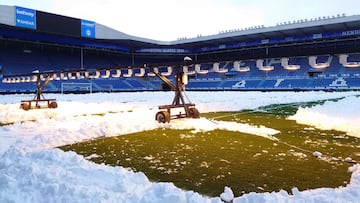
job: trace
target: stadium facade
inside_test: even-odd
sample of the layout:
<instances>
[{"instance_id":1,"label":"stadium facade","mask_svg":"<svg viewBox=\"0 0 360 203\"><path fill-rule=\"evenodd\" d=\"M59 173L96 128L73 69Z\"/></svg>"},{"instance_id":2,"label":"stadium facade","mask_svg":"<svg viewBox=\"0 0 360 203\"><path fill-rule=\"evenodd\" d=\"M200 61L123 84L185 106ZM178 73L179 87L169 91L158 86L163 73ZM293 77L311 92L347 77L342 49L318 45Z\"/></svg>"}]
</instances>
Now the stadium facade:
<instances>
[{"instance_id":1,"label":"stadium facade","mask_svg":"<svg viewBox=\"0 0 360 203\"><path fill-rule=\"evenodd\" d=\"M186 55L193 59L194 65L182 69L189 77L188 90L360 90L360 15L348 16L342 15L280 23L270 27L260 26L221 32L214 35L184 38L173 41L159 41L129 35L93 21L68 17L27 8L2 5L0 9L0 70L4 78L0 84L0 93L35 92L36 84L26 83L24 78L20 78L16 81L8 81L6 76L30 73L35 70L43 71L56 70L92 70L115 67L123 67L128 69L120 73L100 73L91 78L80 75L68 75L60 80L52 80L46 88L47 92L60 92L65 86L67 91L82 91L90 85L92 91L126 91L167 90L166 86L143 65L157 65L156 70L174 80L174 68Z\"/></svg>"}]
</instances>

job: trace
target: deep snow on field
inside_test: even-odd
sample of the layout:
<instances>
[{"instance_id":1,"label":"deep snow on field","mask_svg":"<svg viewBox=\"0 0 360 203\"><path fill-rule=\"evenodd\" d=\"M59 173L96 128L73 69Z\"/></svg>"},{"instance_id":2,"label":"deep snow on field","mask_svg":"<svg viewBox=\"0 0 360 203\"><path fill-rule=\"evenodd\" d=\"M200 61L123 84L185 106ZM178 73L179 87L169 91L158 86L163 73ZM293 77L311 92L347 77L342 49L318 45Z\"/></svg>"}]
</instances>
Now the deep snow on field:
<instances>
[{"instance_id":1,"label":"deep snow on field","mask_svg":"<svg viewBox=\"0 0 360 203\"><path fill-rule=\"evenodd\" d=\"M124 168L95 164L72 152L64 152L54 147L104 136L115 136L158 128L183 129L193 129L197 131L210 131L216 129L221 129L244 132L271 139L279 131L263 126L253 126L245 123L223 122L212 122L204 118L192 119L173 120L168 124L159 124L153 119L158 105L172 103L173 92L138 92L136 93L102 93L78 95L46 95L47 98L57 98L58 109L42 109L26 111L19 109L19 100L31 98L33 95L1 95L0 100L0 123L6 124L0 127L0 202L60 202L64 201L91 202L221 202L220 197L206 197L191 191L184 191L176 187L171 183L158 183L150 182L144 174L140 172L135 173ZM323 104L308 108L300 108L297 113L289 118L305 124L324 129L333 129L346 132L350 136L359 137L360 105L360 98L355 96L359 92L326 93L322 92L189 92L187 94L196 105L200 112L229 111L238 111L246 109L255 109L259 107L272 104L314 101L335 98L345 98L335 102L329 100ZM351 182L345 187L335 188L321 188L299 192L295 187L290 195L285 191L275 191L271 193L250 193L239 197L235 197L234 202L269 202L292 201L319 202L359 202L360 196L360 165L356 164L349 169L352 174ZM232 190L224 185L225 191L221 196L226 199L232 199ZM360 147L353 150L360 151Z\"/></svg>"}]
</instances>

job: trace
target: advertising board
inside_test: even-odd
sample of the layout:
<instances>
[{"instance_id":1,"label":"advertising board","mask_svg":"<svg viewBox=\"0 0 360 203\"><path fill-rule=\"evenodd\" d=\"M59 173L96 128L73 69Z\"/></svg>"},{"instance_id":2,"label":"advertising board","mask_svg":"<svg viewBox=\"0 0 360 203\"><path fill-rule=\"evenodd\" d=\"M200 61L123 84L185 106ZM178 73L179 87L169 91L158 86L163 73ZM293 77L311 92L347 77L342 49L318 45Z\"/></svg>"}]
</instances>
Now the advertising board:
<instances>
[{"instance_id":1,"label":"advertising board","mask_svg":"<svg viewBox=\"0 0 360 203\"><path fill-rule=\"evenodd\" d=\"M32 29L36 29L36 10L20 7L16 7L15 10L15 25L18 27L20 27Z\"/></svg>"}]
</instances>

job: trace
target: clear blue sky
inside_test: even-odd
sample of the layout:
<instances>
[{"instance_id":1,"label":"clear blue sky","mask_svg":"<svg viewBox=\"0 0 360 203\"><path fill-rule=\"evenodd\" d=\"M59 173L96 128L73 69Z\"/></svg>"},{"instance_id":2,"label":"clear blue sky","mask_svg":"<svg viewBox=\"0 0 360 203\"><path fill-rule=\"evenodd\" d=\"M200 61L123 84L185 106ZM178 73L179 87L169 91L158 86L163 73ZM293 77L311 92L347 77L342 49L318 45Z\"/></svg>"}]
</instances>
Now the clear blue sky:
<instances>
[{"instance_id":1,"label":"clear blue sky","mask_svg":"<svg viewBox=\"0 0 360 203\"><path fill-rule=\"evenodd\" d=\"M220 31L247 27L259 25L272 26L280 22L335 15L345 13L347 16L360 14L359 4L359 0L245 0L1 0L0 4L20 6L42 11L94 21L131 35L165 41L171 40L175 40L180 37L195 37L199 34L205 35L216 34Z\"/></svg>"}]
</instances>

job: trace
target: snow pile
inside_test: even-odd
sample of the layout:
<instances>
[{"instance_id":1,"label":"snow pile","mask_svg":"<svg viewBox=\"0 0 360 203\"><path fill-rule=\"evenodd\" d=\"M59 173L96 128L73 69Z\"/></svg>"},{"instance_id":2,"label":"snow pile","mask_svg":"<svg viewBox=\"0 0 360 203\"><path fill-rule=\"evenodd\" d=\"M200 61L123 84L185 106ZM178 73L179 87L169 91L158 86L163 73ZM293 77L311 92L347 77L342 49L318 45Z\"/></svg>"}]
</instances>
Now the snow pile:
<instances>
[{"instance_id":1,"label":"snow pile","mask_svg":"<svg viewBox=\"0 0 360 203\"><path fill-rule=\"evenodd\" d=\"M215 121L209 120L205 118L198 119L186 119L174 120L169 123L163 125L163 127L171 129L195 129L191 132L197 133L195 132L203 132L217 130L215 129L246 133L259 136L270 139L275 140L276 138L271 136L278 133L281 132L280 131L262 126L253 126L248 124L244 124L233 122L219 121Z\"/></svg>"},{"instance_id":2,"label":"snow pile","mask_svg":"<svg viewBox=\"0 0 360 203\"><path fill-rule=\"evenodd\" d=\"M238 111L246 109L255 109L259 107L274 104L284 104L298 102L305 102L323 100L349 96L359 94L358 92L343 92L339 93L317 92L239 92L235 91L233 92L188 92L187 94L192 101L196 101L197 107L200 112L208 112L231 111Z\"/></svg>"},{"instance_id":3,"label":"snow pile","mask_svg":"<svg viewBox=\"0 0 360 203\"><path fill-rule=\"evenodd\" d=\"M322 153L317 151L315 151L314 153L313 151L313 156L317 157L318 158L322 156Z\"/></svg>"},{"instance_id":4,"label":"snow pile","mask_svg":"<svg viewBox=\"0 0 360 203\"><path fill-rule=\"evenodd\" d=\"M307 190L301 192L296 188L292 188L292 195L289 195L286 191L282 190L278 192L264 193L255 193L253 192L234 199L232 203L253 202L271 202L275 203L280 202L314 202L318 203L327 202L359 202L360 198L360 163L349 168L349 172L352 172L351 180L349 184L345 187L334 188L322 188Z\"/></svg>"},{"instance_id":5,"label":"snow pile","mask_svg":"<svg viewBox=\"0 0 360 203\"><path fill-rule=\"evenodd\" d=\"M353 96L345 98L337 102L329 101L325 102L323 105L318 105L314 107L308 108L299 108L296 114L288 118L296 121L297 123L309 125L313 126L320 129L327 130L336 130L346 132L349 136L360 137L360 97Z\"/></svg>"},{"instance_id":6,"label":"snow pile","mask_svg":"<svg viewBox=\"0 0 360 203\"><path fill-rule=\"evenodd\" d=\"M0 167L0 202L150 202L210 202L210 200L205 198L198 194L190 191L183 191L175 186L171 183L151 183L143 173L135 173L127 170L121 167L111 167L103 165L98 165L87 161L73 152L64 152L58 149L44 150L29 153L18 149L12 148L5 153L1 158ZM219 199L214 197L212 202L221 202L215 200Z\"/></svg>"},{"instance_id":7,"label":"snow pile","mask_svg":"<svg viewBox=\"0 0 360 203\"><path fill-rule=\"evenodd\" d=\"M144 113L143 109L138 109L131 112L116 113L110 113L99 116L100 115L82 116L73 116L67 117L62 115L58 115L50 119L41 119L34 121L20 122L16 122L12 125L3 126L0 130L0 134L7 137L13 137L10 135L18 135L19 138L16 145L30 150L51 148L94 138L108 136L114 136L136 132L154 129L158 127L158 123L153 118L152 113ZM28 111L32 113L36 111ZM148 109L147 112L151 112Z\"/></svg>"},{"instance_id":8,"label":"snow pile","mask_svg":"<svg viewBox=\"0 0 360 203\"><path fill-rule=\"evenodd\" d=\"M220 197L211 198L200 195L191 191L184 191L176 187L171 183L151 183L143 173L135 173L121 167L113 167L91 163L83 157L71 152L64 152L53 147L104 136L113 136L165 127L173 129L191 129L195 132L219 129L239 131L272 139L272 135L276 134L277 130L260 126L202 119L191 119L175 120L168 124L158 124L154 119L158 104L164 104L164 98L169 98L169 104L173 96L173 92L145 92L141 93L100 94L80 95L47 95L48 98L58 98L59 109L44 109L29 111L20 110L18 102L23 99L28 99L29 95L4 95L0 97L0 123L5 123L10 125L0 126L0 202L176 202L221 202ZM196 103L200 112L223 111L238 111L244 109L254 109L264 105L283 103L311 101L331 98L348 97L337 103L344 111L348 111L350 115L360 115L354 111L354 106L359 106L357 97L349 97L357 92L330 93L314 92L299 93L273 92L266 93L254 92L189 92L188 96ZM284 191L268 193L251 193L232 199L236 202L358 202L360 195L360 165L356 165L349 169L353 176L347 187L314 189L301 192L294 188L291 195ZM327 108L333 108L335 104L328 102L323 106L323 114L328 115L330 119L336 119ZM225 189L222 197L228 199L233 198L230 188ZM315 107L306 110L313 111L321 107Z\"/></svg>"},{"instance_id":9,"label":"snow pile","mask_svg":"<svg viewBox=\"0 0 360 203\"><path fill-rule=\"evenodd\" d=\"M226 202L230 202L234 199L234 195L232 189L226 186L225 185L224 192L221 194L220 195L221 200L225 201Z\"/></svg>"}]
</instances>

